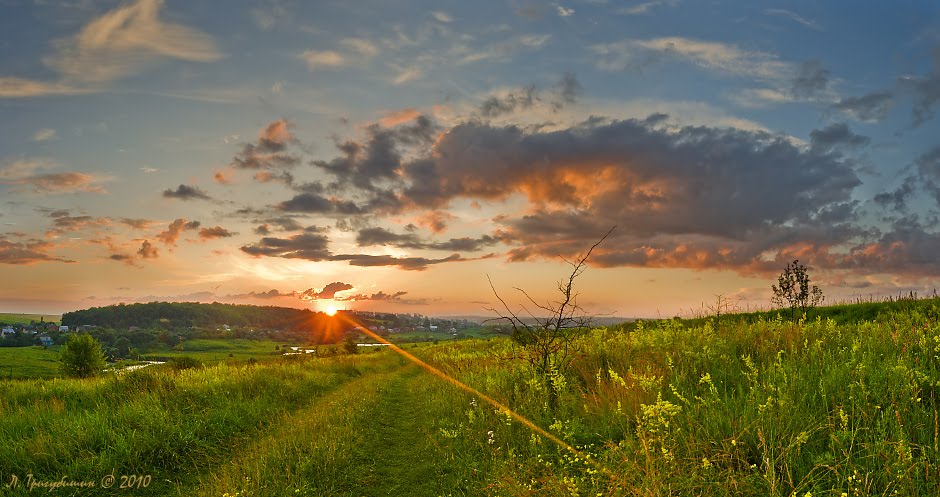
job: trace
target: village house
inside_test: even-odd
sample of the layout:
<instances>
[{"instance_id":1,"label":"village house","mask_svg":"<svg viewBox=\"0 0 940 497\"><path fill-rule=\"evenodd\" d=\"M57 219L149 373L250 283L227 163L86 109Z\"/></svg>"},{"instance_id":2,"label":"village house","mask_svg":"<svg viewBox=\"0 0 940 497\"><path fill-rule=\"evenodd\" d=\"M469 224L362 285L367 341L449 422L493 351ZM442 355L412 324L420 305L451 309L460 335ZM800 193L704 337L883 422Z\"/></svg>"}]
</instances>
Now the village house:
<instances>
[{"instance_id":1,"label":"village house","mask_svg":"<svg viewBox=\"0 0 940 497\"><path fill-rule=\"evenodd\" d=\"M0 332L0 337L5 338L8 336L11 336L15 334L15 330L10 326L4 326Z\"/></svg>"},{"instance_id":2,"label":"village house","mask_svg":"<svg viewBox=\"0 0 940 497\"><path fill-rule=\"evenodd\" d=\"M41 341L42 346L47 347L52 345L53 344L53 340L50 336L46 334L43 334L39 336L40 343Z\"/></svg>"}]
</instances>

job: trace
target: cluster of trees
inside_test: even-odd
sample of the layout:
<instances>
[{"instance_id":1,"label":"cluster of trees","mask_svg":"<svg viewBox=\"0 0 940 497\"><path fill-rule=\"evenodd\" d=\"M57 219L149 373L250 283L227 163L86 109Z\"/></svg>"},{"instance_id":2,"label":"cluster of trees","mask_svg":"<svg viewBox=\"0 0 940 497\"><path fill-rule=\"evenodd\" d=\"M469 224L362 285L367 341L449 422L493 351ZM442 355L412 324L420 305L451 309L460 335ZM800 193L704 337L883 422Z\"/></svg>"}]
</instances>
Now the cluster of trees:
<instances>
[{"instance_id":1,"label":"cluster of trees","mask_svg":"<svg viewBox=\"0 0 940 497\"><path fill-rule=\"evenodd\" d=\"M260 306L214 303L210 304L196 303L154 302L151 303L121 304L87 309L65 313L62 317L62 324L72 327L83 325L93 325L117 329L125 329L132 327L151 329L213 328L224 326L297 331L307 330L330 317L305 309L300 309L270 306Z\"/></svg>"}]
</instances>

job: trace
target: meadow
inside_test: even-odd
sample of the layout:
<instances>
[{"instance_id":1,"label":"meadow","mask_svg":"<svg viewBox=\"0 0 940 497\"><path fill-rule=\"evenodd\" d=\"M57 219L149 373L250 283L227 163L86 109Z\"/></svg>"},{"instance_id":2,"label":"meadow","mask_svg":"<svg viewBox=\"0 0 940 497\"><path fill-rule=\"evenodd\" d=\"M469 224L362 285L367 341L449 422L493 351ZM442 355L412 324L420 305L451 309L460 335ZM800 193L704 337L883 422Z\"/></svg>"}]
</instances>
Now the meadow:
<instances>
[{"instance_id":1,"label":"meadow","mask_svg":"<svg viewBox=\"0 0 940 497\"><path fill-rule=\"evenodd\" d=\"M779 314L648 322L589 330L576 341L577 355L569 370L552 372L550 380L559 394L556 408L549 405L545 383L526 362L513 359L518 347L506 337L403 345L404 350L488 397L461 388L430 373L388 348L332 357L275 357L264 363L221 362L202 368L178 369L165 365L89 379L2 380L0 391L0 475L7 484L12 474L42 481L90 481L97 487L55 489L58 495L203 495L210 496L325 495L553 495L715 495L844 496L937 495L940 491L938 425L940 378L940 301L928 300L900 307L885 306L856 321L818 314L810 319L787 320ZM100 486L110 476L146 475L150 479L131 490ZM562 441L561 445L519 421L523 417ZM28 495L24 486L0 489L0 495Z\"/></svg>"},{"instance_id":2,"label":"meadow","mask_svg":"<svg viewBox=\"0 0 940 497\"><path fill-rule=\"evenodd\" d=\"M7 324L29 324L33 322L39 323L41 319L46 322L59 322L61 318L61 315L38 314L14 313L0 313L0 323Z\"/></svg>"},{"instance_id":3,"label":"meadow","mask_svg":"<svg viewBox=\"0 0 940 497\"><path fill-rule=\"evenodd\" d=\"M0 378L13 379L52 378L60 376L57 347L46 348L38 346L30 347L0 347Z\"/></svg>"}]
</instances>

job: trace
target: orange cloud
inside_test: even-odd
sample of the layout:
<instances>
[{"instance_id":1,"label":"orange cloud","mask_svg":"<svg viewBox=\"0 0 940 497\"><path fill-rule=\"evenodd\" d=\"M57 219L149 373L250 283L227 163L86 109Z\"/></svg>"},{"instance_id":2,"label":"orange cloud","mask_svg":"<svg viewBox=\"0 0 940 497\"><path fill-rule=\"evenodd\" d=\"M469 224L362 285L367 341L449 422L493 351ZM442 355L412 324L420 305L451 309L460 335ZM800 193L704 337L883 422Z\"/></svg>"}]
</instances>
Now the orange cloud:
<instances>
[{"instance_id":1,"label":"orange cloud","mask_svg":"<svg viewBox=\"0 0 940 497\"><path fill-rule=\"evenodd\" d=\"M232 183L232 177L234 172L230 169L223 170L216 170L214 173L213 178L218 184L228 185Z\"/></svg>"},{"instance_id":2,"label":"orange cloud","mask_svg":"<svg viewBox=\"0 0 940 497\"><path fill-rule=\"evenodd\" d=\"M214 239L219 238L227 238L236 235L236 233L230 231L220 226L214 226L216 227L204 228L200 229L198 234L201 239L206 240Z\"/></svg>"},{"instance_id":3,"label":"orange cloud","mask_svg":"<svg viewBox=\"0 0 940 497\"><path fill-rule=\"evenodd\" d=\"M392 111L385 114L379 121L380 124L385 127L393 127L415 119L423 114L414 108L406 108L400 110Z\"/></svg>"},{"instance_id":4,"label":"orange cloud","mask_svg":"<svg viewBox=\"0 0 940 497\"><path fill-rule=\"evenodd\" d=\"M177 241L184 231L198 229L201 224L197 221L188 221L185 219L180 218L173 221L166 230L157 235L157 238L166 245L171 246L175 246Z\"/></svg>"}]
</instances>

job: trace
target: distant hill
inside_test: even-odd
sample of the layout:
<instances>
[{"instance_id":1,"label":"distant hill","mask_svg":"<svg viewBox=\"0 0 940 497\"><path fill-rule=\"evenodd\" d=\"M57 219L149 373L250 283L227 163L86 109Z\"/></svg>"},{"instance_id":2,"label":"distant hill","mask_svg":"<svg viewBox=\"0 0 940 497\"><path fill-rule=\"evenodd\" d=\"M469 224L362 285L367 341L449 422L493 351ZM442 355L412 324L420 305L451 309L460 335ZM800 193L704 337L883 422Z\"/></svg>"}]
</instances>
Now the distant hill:
<instances>
[{"instance_id":1,"label":"distant hill","mask_svg":"<svg viewBox=\"0 0 940 497\"><path fill-rule=\"evenodd\" d=\"M40 322L41 320L45 322L59 322L61 315L37 314L15 313L0 313L0 324L29 324L32 322Z\"/></svg>"},{"instance_id":2,"label":"distant hill","mask_svg":"<svg viewBox=\"0 0 940 497\"><path fill-rule=\"evenodd\" d=\"M122 304L92 308L64 313L61 318L62 324L72 327L83 325L94 325L107 328L126 329L132 326L143 328L165 328L216 327L224 325L267 329L294 330L307 329L331 318L322 313L304 309L269 306L240 305L216 303L209 304L199 303L153 302L149 303Z\"/></svg>"}]
</instances>

